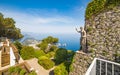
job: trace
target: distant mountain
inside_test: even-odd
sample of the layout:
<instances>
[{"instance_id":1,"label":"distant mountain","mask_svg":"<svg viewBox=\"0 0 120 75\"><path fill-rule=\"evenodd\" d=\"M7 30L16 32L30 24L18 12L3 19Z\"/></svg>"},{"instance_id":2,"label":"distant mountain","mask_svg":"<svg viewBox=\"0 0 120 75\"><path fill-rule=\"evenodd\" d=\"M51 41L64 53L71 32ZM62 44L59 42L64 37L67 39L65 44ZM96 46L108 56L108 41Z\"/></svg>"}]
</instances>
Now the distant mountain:
<instances>
[{"instance_id":1,"label":"distant mountain","mask_svg":"<svg viewBox=\"0 0 120 75\"><path fill-rule=\"evenodd\" d=\"M38 44L40 41L33 38L27 38L22 42L20 42L24 45L28 45L33 44Z\"/></svg>"},{"instance_id":2,"label":"distant mountain","mask_svg":"<svg viewBox=\"0 0 120 75\"><path fill-rule=\"evenodd\" d=\"M37 39L34 37L36 37L35 32L33 37L33 35L30 35L34 33L30 32L23 32L21 33L25 36L19 41L24 45L35 44L37 44L41 41Z\"/></svg>"}]
</instances>

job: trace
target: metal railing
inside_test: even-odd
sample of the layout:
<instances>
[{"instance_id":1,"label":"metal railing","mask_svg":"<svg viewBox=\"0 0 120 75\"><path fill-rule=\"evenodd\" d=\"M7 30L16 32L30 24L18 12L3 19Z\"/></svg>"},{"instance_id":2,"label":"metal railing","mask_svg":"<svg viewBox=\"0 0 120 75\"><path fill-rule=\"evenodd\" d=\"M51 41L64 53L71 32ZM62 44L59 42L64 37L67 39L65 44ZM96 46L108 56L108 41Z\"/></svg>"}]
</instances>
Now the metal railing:
<instances>
[{"instance_id":1,"label":"metal railing","mask_svg":"<svg viewBox=\"0 0 120 75\"><path fill-rule=\"evenodd\" d=\"M113 62L106 60L98 58L94 58L94 61L93 59L92 63L88 69L85 75L120 75L120 64L118 63Z\"/></svg>"}]
</instances>

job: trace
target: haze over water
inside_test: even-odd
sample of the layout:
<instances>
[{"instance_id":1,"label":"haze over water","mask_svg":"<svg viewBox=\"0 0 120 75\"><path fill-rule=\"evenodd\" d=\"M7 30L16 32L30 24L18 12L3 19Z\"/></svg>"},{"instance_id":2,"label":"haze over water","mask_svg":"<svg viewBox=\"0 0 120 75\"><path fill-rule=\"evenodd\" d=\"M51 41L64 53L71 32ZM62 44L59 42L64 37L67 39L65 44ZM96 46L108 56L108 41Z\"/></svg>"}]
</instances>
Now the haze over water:
<instances>
[{"instance_id":1,"label":"haze over water","mask_svg":"<svg viewBox=\"0 0 120 75\"><path fill-rule=\"evenodd\" d=\"M80 34L78 33L73 33L65 34L61 33L63 34L58 34L46 33L42 33L40 34L36 33L25 33L25 37L26 37L26 34L30 36L28 37L30 37L34 38L38 40L43 40L41 39L45 38L49 36L52 36L58 38L59 39L59 43L62 44L66 44L66 47L65 48L69 50L73 50L74 51L79 50L80 44L79 40L80 42ZM34 34L34 35L33 36L33 34ZM63 46L62 45L62 47L63 47Z\"/></svg>"},{"instance_id":2,"label":"haze over water","mask_svg":"<svg viewBox=\"0 0 120 75\"><path fill-rule=\"evenodd\" d=\"M85 11L87 4L92 0L28 0L30 1L26 0L1 0L0 3L0 12L3 13L4 17L9 17L14 19L16 23L16 27L20 28L22 32L43 33L41 34L30 34L31 36L40 40L47 37L47 36L51 36L59 38L60 42L59 40L60 43L65 43L67 44L66 48L72 50L78 50L79 48L79 46L80 34L77 33L74 28L77 27L84 26L84 22L85 16L84 18L85 12ZM48 34L50 33L56 33L54 34Z\"/></svg>"}]
</instances>

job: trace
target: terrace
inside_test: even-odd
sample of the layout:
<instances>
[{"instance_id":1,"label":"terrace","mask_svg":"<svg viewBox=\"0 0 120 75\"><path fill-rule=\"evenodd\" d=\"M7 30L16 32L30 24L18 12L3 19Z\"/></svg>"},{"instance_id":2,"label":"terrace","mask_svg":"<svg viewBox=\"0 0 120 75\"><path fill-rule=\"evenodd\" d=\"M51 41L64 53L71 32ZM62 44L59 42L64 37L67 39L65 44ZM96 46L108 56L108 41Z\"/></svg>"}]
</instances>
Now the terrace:
<instances>
[{"instance_id":1,"label":"terrace","mask_svg":"<svg viewBox=\"0 0 120 75\"><path fill-rule=\"evenodd\" d=\"M92 63L89 67L85 75L120 75L120 64L118 63L113 62L106 60L98 58L94 58L94 61L93 59Z\"/></svg>"}]
</instances>

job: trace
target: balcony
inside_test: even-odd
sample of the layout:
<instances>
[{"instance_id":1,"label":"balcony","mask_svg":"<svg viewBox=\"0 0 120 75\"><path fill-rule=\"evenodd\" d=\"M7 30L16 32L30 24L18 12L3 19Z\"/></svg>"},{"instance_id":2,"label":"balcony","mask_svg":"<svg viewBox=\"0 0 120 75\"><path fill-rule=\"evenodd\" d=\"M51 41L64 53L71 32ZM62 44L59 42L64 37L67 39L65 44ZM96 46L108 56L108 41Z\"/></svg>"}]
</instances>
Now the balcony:
<instances>
[{"instance_id":1,"label":"balcony","mask_svg":"<svg viewBox=\"0 0 120 75\"><path fill-rule=\"evenodd\" d=\"M89 67L85 75L120 75L120 64L118 63L112 62L107 60L96 58L92 61L92 63Z\"/></svg>"}]
</instances>

